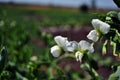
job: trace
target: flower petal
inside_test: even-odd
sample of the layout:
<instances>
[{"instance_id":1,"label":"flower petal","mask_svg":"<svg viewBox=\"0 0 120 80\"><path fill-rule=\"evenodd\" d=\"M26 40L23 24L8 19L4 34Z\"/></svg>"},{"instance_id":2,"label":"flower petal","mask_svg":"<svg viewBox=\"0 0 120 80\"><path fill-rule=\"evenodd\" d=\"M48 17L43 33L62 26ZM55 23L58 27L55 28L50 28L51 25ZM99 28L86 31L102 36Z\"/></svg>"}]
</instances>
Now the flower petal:
<instances>
[{"instance_id":1,"label":"flower petal","mask_svg":"<svg viewBox=\"0 0 120 80\"><path fill-rule=\"evenodd\" d=\"M95 42L97 42L99 38L99 36L96 30L91 30L87 36L87 38Z\"/></svg>"},{"instance_id":2,"label":"flower petal","mask_svg":"<svg viewBox=\"0 0 120 80\"><path fill-rule=\"evenodd\" d=\"M78 43L75 41L71 41L67 43L66 46L66 50L69 52L74 52L75 49L77 49Z\"/></svg>"},{"instance_id":3,"label":"flower petal","mask_svg":"<svg viewBox=\"0 0 120 80\"><path fill-rule=\"evenodd\" d=\"M78 44L78 49L80 49L82 51L86 51L87 50L91 53L95 52L94 51L93 45L92 45L88 42L84 40L81 40Z\"/></svg>"},{"instance_id":4,"label":"flower petal","mask_svg":"<svg viewBox=\"0 0 120 80\"><path fill-rule=\"evenodd\" d=\"M54 39L57 44L61 47L65 47L66 43L68 43L68 39L65 37L60 36L56 36Z\"/></svg>"},{"instance_id":5,"label":"flower petal","mask_svg":"<svg viewBox=\"0 0 120 80\"><path fill-rule=\"evenodd\" d=\"M99 31L100 27L99 19L93 19L92 22L92 24L95 29L95 30Z\"/></svg>"},{"instance_id":6,"label":"flower petal","mask_svg":"<svg viewBox=\"0 0 120 80\"><path fill-rule=\"evenodd\" d=\"M52 47L50 51L53 56L55 57L59 57L61 53L61 50L59 46L57 45L56 45Z\"/></svg>"},{"instance_id":7,"label":"flower petal","mask_svg":"<svg viewBox=\"0 0 120 80\"><path fill-rule=\"evenodd\" d=\"M106 23L102 24L101 25L100 30L102 33L103 34L107 34L108 33L110 29L110 25L109 25Z\"/></svg>"},{"instance_id":8,"label":"flower petal","mask_svg":"<svg viewBox=\"0 0 120 80\"><path fill-rule=\"evenodd\" d=\"M92 22L92 24L95 29L103 34L107 34L108 33L110 29L110 25L98 19L93 19Z\"/></svg>"}]
</instances>

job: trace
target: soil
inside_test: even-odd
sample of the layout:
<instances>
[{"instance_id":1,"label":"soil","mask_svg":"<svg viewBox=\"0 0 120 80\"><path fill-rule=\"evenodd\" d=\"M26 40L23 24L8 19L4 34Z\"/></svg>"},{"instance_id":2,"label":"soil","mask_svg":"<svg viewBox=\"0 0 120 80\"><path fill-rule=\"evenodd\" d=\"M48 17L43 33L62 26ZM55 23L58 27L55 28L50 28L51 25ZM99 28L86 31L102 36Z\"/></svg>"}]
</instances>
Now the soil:
<instances>
[{"instance_id":1,"label":"soil","mask_svg":"<svg viewBox=\"0 0 120 80\"><path fill-rule=\"evenodd\" d=\"M63 26L60 26L56 27L46 27L40 28L40 31L47 32L53 35L53 37L56 36L60 35L66 37L70 38L68 39L70 40L74 40L79 42L81 40L86 40L87 38L86 37L89 32L89 31L93 28L89 26L81 27L82 26L78 27L78 26L74 28L73 27Z\"/></svg>"}]
</instances>

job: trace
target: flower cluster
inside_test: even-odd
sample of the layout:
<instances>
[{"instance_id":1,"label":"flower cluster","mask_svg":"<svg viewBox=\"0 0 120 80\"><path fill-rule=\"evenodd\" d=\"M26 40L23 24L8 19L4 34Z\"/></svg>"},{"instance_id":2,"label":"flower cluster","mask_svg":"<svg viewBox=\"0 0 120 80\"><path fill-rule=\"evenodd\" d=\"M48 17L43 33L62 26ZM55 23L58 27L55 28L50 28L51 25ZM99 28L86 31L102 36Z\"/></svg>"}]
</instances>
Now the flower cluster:
<instances>
[{"instance_id":1,"label":"flower cluster","mask_svg":"<svg viewBox=\"0 0 120 80\"><path fill-rule=\"evenodd\" d=\"M81 62L82 60L82 56L83 58L84 54L89 53L87 54L92 53L94 52L94 48L92 43L89 43L89 42L85 40L81 40L80 42L73 41L69 41L67 37L58 36L57 35L54 39L57 44L58 45L54 45L51 49L51 54L55 57L59 57L61 54L63 49L65 52L71 52L75 53L76 60ZM90 31L90 32L87 36L87 38L93 41L93 42L97 42L99 39L100 35L103 35L108 33L110 29L110 25L98 19L93 19L92 22L92 24L94 28L94 30Z\"/></svg>"},{"instance_id":2,"label":"flower cluster","mask_svg":"<svg viewBox=\"0 0 120 80\"><path fill-rule=\"evenodd\" d=\"M51 48L51 52L54 57L59 57L62 51L63 50L67 52L74 52L77 47L77 45L78 45L76 41L67 41L69 40L65 37L60 36L56 36L54 39L57 44L58 45L56 45Z\"/></svg>"},{"instance_id":3,"label":"flower cluster","mask_svg":"<svg viewBox=\"0 0 120 80\"><path fill-rule=\"evenodd\" d=\"M82 57L85 52L93 53L94 51L93 45L88 42L84 40L81 40L79 43L75 41L67 41L69 40L65 37L60 36L56 36L54 39L57 44L58 45L54 45L51 49L51 54L55 57L59 57L63 49L65 52L75 52L76 59L77 61L81 61Z\"/></svg>"}]
</instances>

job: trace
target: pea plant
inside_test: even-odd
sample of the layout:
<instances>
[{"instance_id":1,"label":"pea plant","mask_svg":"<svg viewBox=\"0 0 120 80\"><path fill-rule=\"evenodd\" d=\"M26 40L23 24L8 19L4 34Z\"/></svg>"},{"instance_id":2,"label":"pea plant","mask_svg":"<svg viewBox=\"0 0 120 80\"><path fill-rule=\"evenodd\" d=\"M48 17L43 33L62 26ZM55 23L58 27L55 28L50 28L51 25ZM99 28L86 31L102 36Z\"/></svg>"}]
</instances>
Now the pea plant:
<instances>
[{"instance_id":1,"label":"pea plant","mask_svg":"<svg viewBox=\"0 0 120 80\"><path fill-rule=\"evenodd\" d=\"M44 26L49 25L54 25L67 24L71 25L80 24L78 19L78 15L84 21L79 21L85 23L89 21L88 19L86 20L84 19L91 15L85 16L87 15L81 14L76 14L72 13L68 14L69 12L65 14L62 13L62 17L57 14L54 20L50 24L52 17L56 14L51 11L47 12L42 11L38 12L23 10L16 8L15 10L11 8L7 8L9 9L2 7L4 8L0 8L0 42L1 44L0 49L1 47L0 54L0 80L105 80L104 76L101 76L97 70L98 68L96 61L100 61L94 59L97 50L95 46L97 43L101 42L102 44L102 54L105 55L109 54L108 51L110 49L112 50L113 56L117 57L118 60L120 56L120 12L111 11L109 12L105 15L101 15L96 19L92 19L93 30L91 30L87 36L88 40L82 40L78 42L73 40L73 41L66 37L60 36L60 35L55 37L54 40L51 34L44 32L40 32L38 31L38 27L34 27L40 25ZM61 69L58 65L60 65L58 64L66 59L70 60L67 58L69 57L76 60L76 62L80 63L80 67L86 71L88 72L86 77L85 75L84 77L84 72L79 72L71 70L71 68L67 66L65 70L63 72ZM109 68L113 70L113 73L109 76L108 80L120 80L120 63L115 61L113 61L117 63L110 64L111 68ZM51 16L50 19L45 18L42 22L38 23L38 22L33 20L29 20L28 18L25 14L31 13L31 15L40 13L43 16L47 16L44 14L52 12L50 13L48 17ZM120 4L119 0L114 0L119 8ZM35 45L39 44L38 41L42 41L40 43L44 42L43 46ZM71 16L75 16L75 18L71 18ZM93 16L88 18L90 19L94 17ZM35 37L37 40L33 41ZM64 21L68 20L68 22ZM110 48L107 46L111 46ZM56 59L53 58L55 57Z\"/></svg>"},{"instance_id":2,"label":"pea plant","mask_svg":"<svg viewBox=\"0 0 120 80\"><path fill-rule=\"evenodd\" d=\"M95 52L94 46L96 43L97 42L103 42L102 51L103 54L106 54L108 49L107 50L107 46L109 43L111 47L112 45L113 56L117 56L119 59L120 55L120 12L113 11L109 11L105 16L100 16L99 19L92 19L91 23L94 28L94 29L90 31L88 35L86 36L89 40L90 41L82 40L78 42L76 41L70 41L67 37L59 36L55 36L54 39L56 43L57 44L52 47L51 47L50 51L53 56L57 58L59 59L57 60L70 56L68 57L73 57L77 59L75 60L83 64L79 65L85 70L88 72L91 77L90 80L105 80L104 78L97 73L95 63L94 65L94 60L92 54L93 56L94 50ZM115 65L112 65L111 68L113 69L113 73L109 76L108 80L120 80L120 65L119 63ZM120 6L119 1L120 0L114 0L118 7Z\"/></svg>"}]
</instances>

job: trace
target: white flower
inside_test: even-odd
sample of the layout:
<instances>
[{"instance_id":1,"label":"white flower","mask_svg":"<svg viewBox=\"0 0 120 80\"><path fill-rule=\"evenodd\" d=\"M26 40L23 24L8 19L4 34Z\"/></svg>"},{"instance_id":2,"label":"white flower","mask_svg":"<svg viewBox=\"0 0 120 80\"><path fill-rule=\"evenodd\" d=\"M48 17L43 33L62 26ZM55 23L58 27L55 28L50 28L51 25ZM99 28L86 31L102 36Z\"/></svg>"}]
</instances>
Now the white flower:
<instances>
[{"instance_id":1,"label":"white flower","mask_svg":"<svg viewBox=\"0 0 120 80\"><path fill-rule=\"evenodd\" d=\"M55 57L59 57L61 53L61 48L57 45L56 45L52 47L50 51L53 56Z\"/></svg>"},{"instance_id":2,"label":"white flower","mask_svg":"<svg viewBox=\"0 0 120 80\"><path fill-rule=\"evenodd\" d=\"M69 52L74 52L75 49L77 49L78 43L75 41L71 41L67 43L66 46L66 50Z\"/></svg>"},{"instance_id":3,"label":"white flower","mask_svg":"<svg viewBox=\"0 0 120 80\"><path fill-rule=\"evenodd\" d=\"M82 61L83 53L82 53L79 51L78 50L75 54L76 60L81 62Z\"/></svg>"},{"instance_id":4,"label":"white flower","mask_svg":"<svg viewBox=\"0 0 120 80\"><path fill-rule=\"evenodd\" d=\"M75 54L76 60L81 62L82 60L82 58L83 56L86 51L90 53L93 53L94 51L93 45L88 42L84 40L81 40L78 44L78 50Z\"/></svg>"},{"instance_id":5,"label":"white flower","mask_svg":"<svg viewBox=\"0 0 120 80\"><path fill-rule=\"evenodd\" d=\"M65 37L60 36L56 36L54 39L55 41L58 45L58 46L62 47L65 51L66 45L68 43L68 39Z\"/></svg>"},{"instance_id":6,"label":"white flower","mask_svg":"<svg viewBox=\"0 0 120 80\"><path fill-rule=\"evenodd\" d=\"M38 57L36 56L32 56L30 59L31 61L36 62L38 59Z\"/></svg>"},{"instance_id":7,"label":"white flower","mask_svg":"<svg viewBox=\"0 0 120 80\"><path fill-rule=\"evenodd\" d=\"M99 38L99 35L96 30L91 30L87 36L87 38L95 42L97 42Z\"/></svg>"},{"instance_id":8,"label":"white flower","mask_svg":"<svg viewBox=\"0 0 120 80\"><path fill-rule=\"evenodd\" d=\"M108 33L110 29L110 25L98 19L93 19L92 22L93 27L99 32L103 34L107 34Z\"/></svg>"},{"instance_id":9,"label":"white flower","mask_svg":"<svg viewBox=\"0 0 120 80\"><path fill-rule=\"evenodd\" d=\"M84 52L85 51L89 51L87 52L93 53L94 51L93 45L88 42L84 40L81 40L78 44L78 48L79 50Z\"/></svg>"},{"instance_id":10,"label":"white flower","mask_svg":"<svg viewBox=\"0 0 120 80\"><path fill-rule=\"evenodd\" d=\"M54 39L57 44L62 47L68 42L68 41L67 37L58 36L57 35Z\"/></svg>"}]
</instances>

